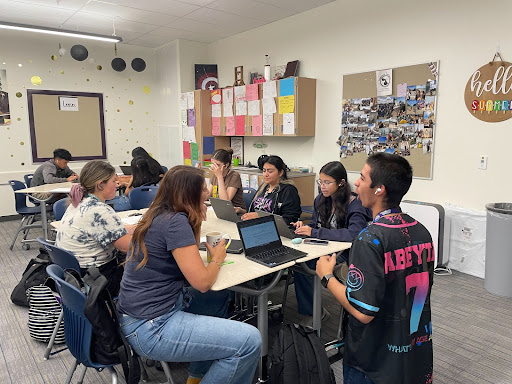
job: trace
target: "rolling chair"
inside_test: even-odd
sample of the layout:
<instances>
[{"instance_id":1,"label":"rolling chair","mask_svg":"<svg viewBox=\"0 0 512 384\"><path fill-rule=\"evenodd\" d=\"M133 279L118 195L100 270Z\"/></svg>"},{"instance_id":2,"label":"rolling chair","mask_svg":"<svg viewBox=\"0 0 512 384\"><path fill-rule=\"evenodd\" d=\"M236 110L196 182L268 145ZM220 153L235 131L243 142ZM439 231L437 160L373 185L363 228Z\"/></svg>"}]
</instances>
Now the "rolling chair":
<instances>
[{"instance_id":1,"label":"rolling chair","mask_svg":"<svg viewBox=\"0 0 512 384\"><path fill-rule=\"evenodd\" d=\"M143 186L132 189L129 193L129 198L132 209L136 210L146 208L150 206L154 199L158 191L158 186Z\"/></svg>"},{"instance_id":2,"label":"rolling chair","mask_svg":"<svg viewBox=\"0 0 512 384\"><path fill-rule=\"evenodd\" d=\"M246 207L247 211L255 195L256 191L256 190L252 188L245 187L241 189L243 190L243 196Z\"/></svg>"},{"instance_id":3,"label":"rolling chair","mask_svg":"<svg viewBox=\"0 0 512 384\"><path fill-rule=\"evenodd\" d=\"M54 203L53 206L54 217L56 221L60 221L62 218L67 208L67 198L62 198Z\"/></svg>"}]
</instances>

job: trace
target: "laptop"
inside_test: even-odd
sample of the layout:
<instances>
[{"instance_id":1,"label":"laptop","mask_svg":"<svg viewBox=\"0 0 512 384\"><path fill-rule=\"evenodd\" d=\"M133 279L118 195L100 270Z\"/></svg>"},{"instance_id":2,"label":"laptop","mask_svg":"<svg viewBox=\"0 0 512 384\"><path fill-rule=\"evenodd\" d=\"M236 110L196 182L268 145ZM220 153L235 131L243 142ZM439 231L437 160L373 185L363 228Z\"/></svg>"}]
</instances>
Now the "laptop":
<instances>
[{"instance_id":1,"label":"laptop","mask_svg":"<svg viewBox=\"0 0 512 384\"><path fill-rule=\"evenodd\" d=\"M301 235L294 233L294 230L289 227L286 222L282 216L263 211L257 211L259 217L262 217L272 215L274 216L278 231L279 235L290 239L299 238L307 238L309 237L305 235Z\"/></svg>"},{"instance_id":2,"label":"laptop","mask_svg":"<svg viewBox=\"0 0 512 384\"><path fill-rule=\"evenodd\" d=\"M231 201L228 201L216 198L209 198L210 202L217 217L221 219L233 222L237 222L241 221L241 215L237 214L233 205Z\"/></svg>"},{"instance_id":3,"label":"laptop","mask_svg":"<svg viewBox=\"0 0 512 384\"><path fill-rule=\"evenodd\" d=\"M244 248L246 258L253 261L268 267L273 267L307 256L307 253L283 245L279 236L276 225L274 216L270 215L236 223Z\"/></svg>"},{"instance_id":4,"label":"laptop","mask_svg":"<svg viewBox=\"0 0 512 384\"><path fill-rule=\"evenodd\" d=\"M122 171L124 175L132 175L132 173L131 166L121 165L120 164L121 171Z\"/></svg>"}]
</instances>

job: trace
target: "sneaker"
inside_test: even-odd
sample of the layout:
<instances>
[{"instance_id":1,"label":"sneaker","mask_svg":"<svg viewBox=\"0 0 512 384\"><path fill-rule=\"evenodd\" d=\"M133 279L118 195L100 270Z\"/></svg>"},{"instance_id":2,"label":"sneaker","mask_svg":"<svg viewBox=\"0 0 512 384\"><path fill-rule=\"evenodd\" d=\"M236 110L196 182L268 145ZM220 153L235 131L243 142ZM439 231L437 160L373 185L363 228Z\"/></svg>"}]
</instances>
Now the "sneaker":
<instances>
[{"instance_id":1,"label":"sneaker","mask_svg":"<svg viewBox=\"0 0 512 384\"><path fill-rule=\"evenodd\" d=\"M299 324L305 327L309 327L312 328L313 326L313 318L312 316L308 316L304 318ZM323 306L322 308L322 312L321 321L327 320L330 315L330 314Z\"/></svg>"}]
</instances>

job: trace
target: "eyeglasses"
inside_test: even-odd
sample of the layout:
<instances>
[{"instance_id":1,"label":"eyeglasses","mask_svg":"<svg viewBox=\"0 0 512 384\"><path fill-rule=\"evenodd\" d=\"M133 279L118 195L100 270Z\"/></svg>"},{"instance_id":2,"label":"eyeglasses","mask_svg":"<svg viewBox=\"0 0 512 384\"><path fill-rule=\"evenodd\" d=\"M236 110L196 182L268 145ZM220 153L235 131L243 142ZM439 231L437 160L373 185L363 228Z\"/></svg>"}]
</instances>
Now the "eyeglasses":
<instances>
[{"instance_id":1,"label":"eyeglasses","mask_svg":"<svg viewBox=\"0 0 512 384\"><path fill-rule=\"evenodd\" d=\"M328 181L316 180L317 185L320 186L324 186L328 187L332 184L337 182L333 181Z\"/></svg>"}]
</instances>

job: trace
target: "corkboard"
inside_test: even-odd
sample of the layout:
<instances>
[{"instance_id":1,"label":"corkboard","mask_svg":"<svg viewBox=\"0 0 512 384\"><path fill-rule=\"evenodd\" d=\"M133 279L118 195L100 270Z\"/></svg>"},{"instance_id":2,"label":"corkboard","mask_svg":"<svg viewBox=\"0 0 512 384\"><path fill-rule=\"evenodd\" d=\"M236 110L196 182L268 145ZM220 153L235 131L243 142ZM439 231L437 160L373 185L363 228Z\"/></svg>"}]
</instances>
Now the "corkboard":
<instances>
[{"instance_id":1,"label":"corkboard","mask_svg":"<svg viewBox=\"0 0 512 384\"><path fill-rule=\"evenodd\" d=\"M59 148L64 148L70 151L74 160L106 159L105 129L103 111L103 94L97 93L38 90L27 89L29 117L33 163L42 162L52 158L54 149ZM59 109L59 96L68 97L76 97L78 101L78 111L63 111Z\"/></svg>"}]
</instances>

